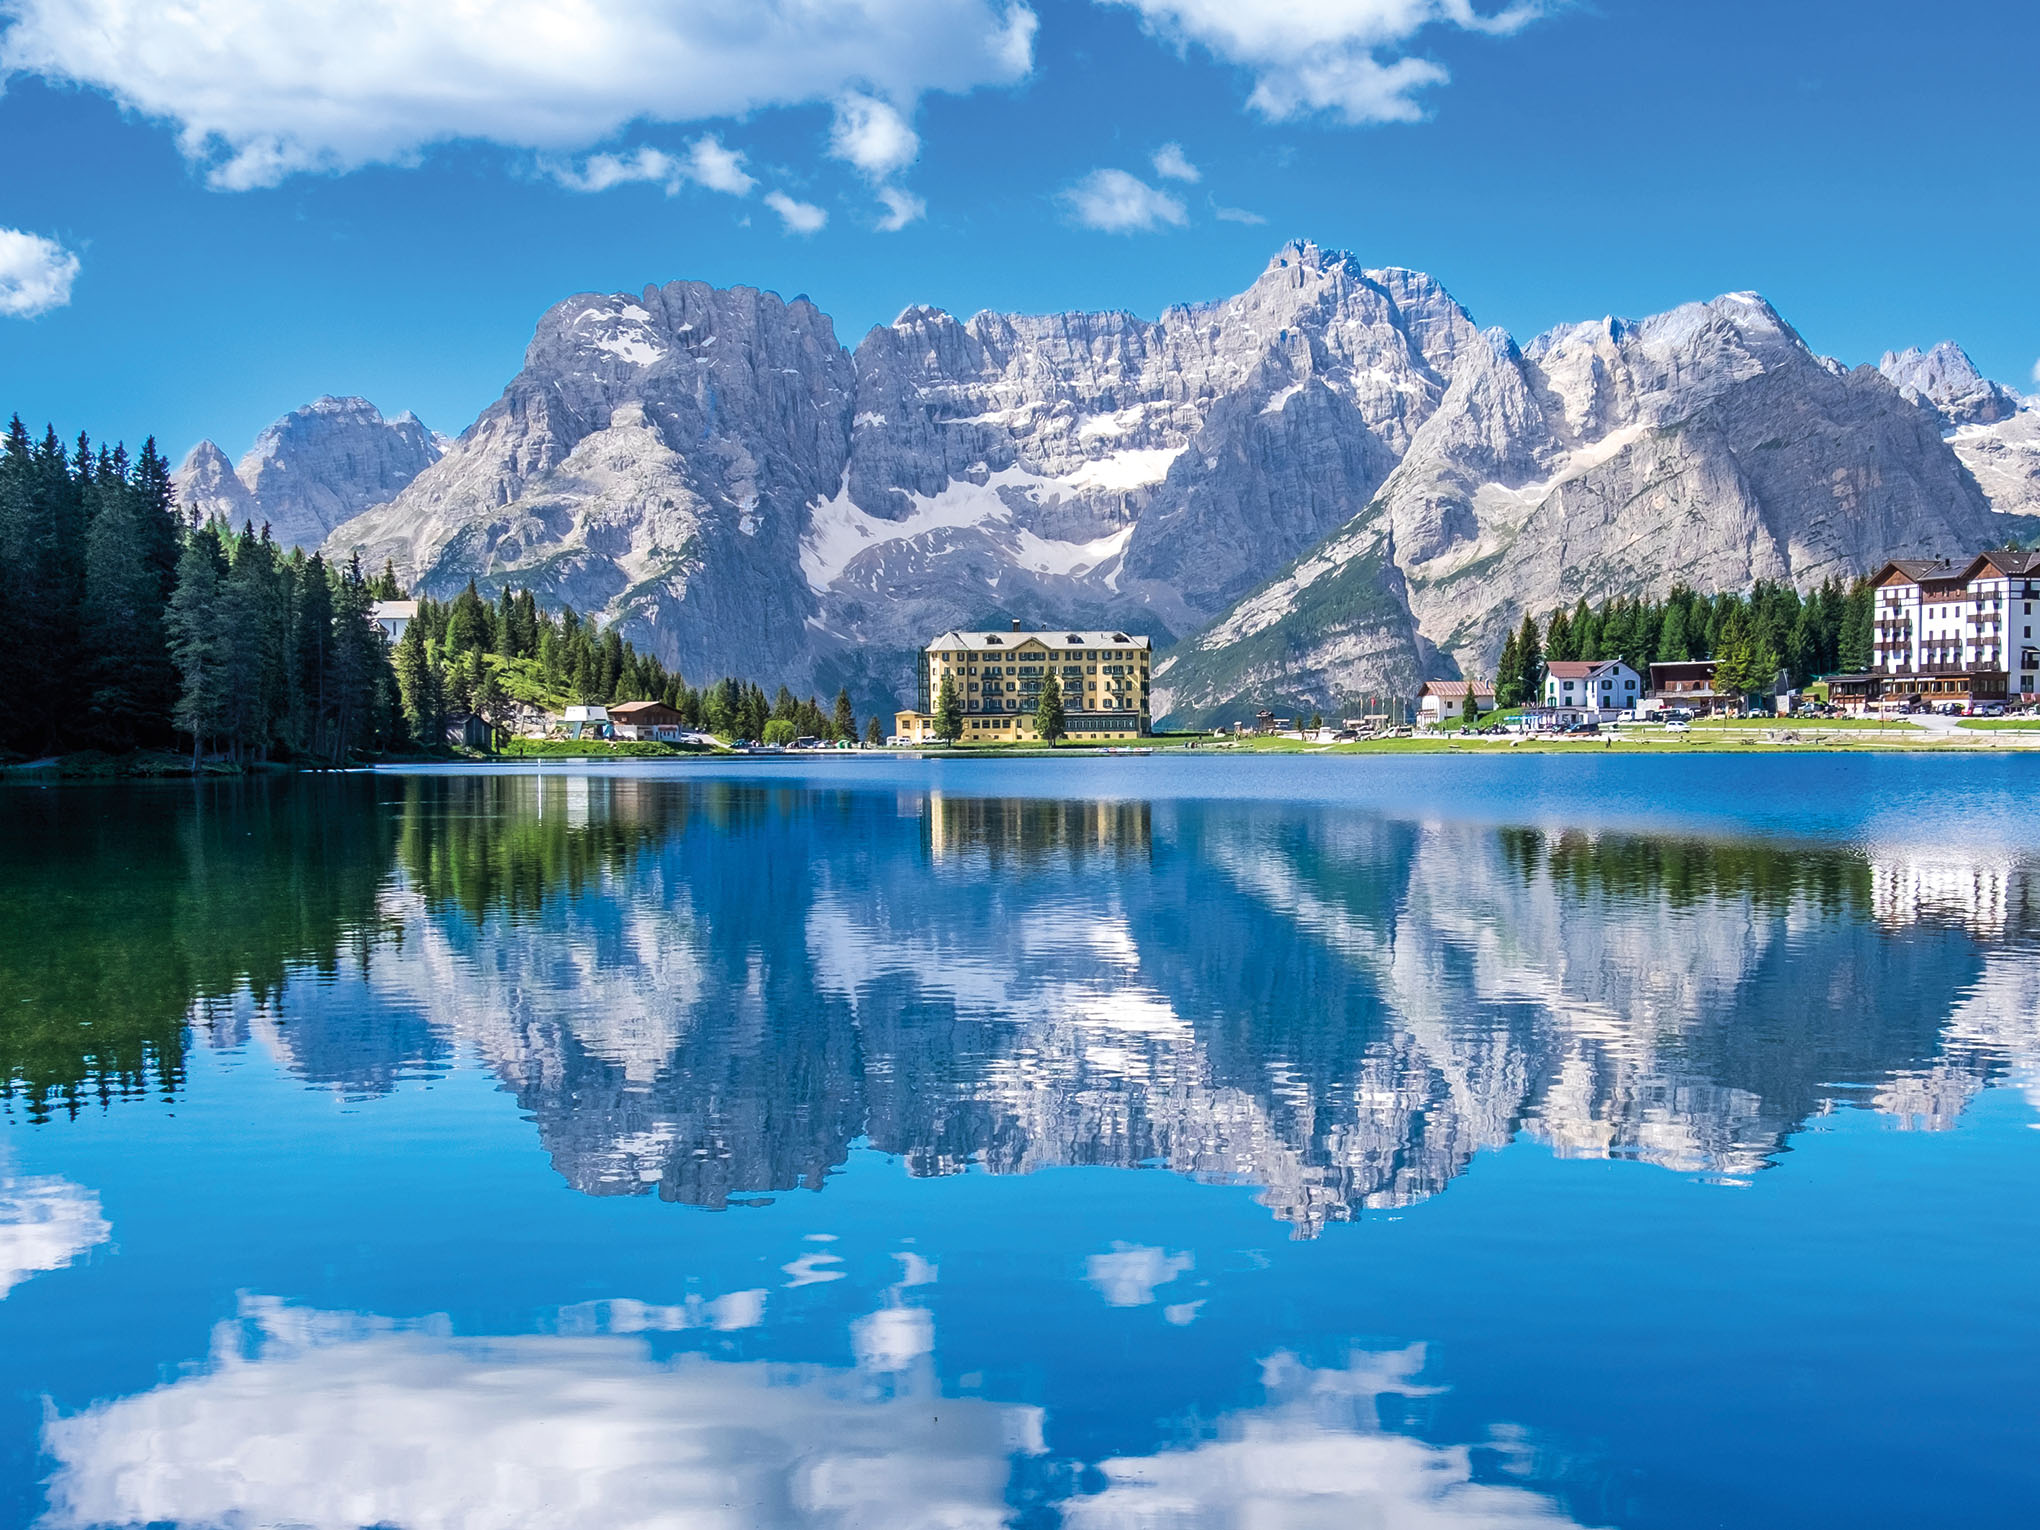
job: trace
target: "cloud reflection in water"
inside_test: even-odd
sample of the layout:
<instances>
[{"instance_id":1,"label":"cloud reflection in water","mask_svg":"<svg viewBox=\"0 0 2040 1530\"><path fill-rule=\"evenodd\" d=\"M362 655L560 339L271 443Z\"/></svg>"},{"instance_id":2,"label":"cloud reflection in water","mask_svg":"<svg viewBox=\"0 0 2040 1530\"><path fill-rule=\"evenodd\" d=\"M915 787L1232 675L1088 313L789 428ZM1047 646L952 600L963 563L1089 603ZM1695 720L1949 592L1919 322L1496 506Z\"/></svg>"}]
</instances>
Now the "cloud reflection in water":
<instances>
[{"instance_id":1,"label":"cloud reflection in water","mask_svg":"<svg viewBox=\"0 0 2040 1530\"><path fill-rule=\"evenodd\" d=\"M1010 1522L1009 1486L1016 1458L1044 1455L1044 1414L1034 1407L941 1395L930 1364L934 1323L926 1310L889 1304L852 1325L859 1369L653 1356L642 1341L588 1328L685 1310L609 1301L565 1310L562 1335L456 1337L442 1319L411 1323L313 1311L255 1297L217 1331L209 1364L191 1376L46 1424L42 1447L57 1463L43 1530L154 1524L280 1526L336 1530L383 1524L413 1530L793 1530L986 1530ZM1382 1428L1378 1398L1427 1396L1422 1345L1387 1353L1355 1352L1344 1367L1313 1369L1282 1353L1263 1362L1264 1403L1221 1417L1207 1440L1099 1464L1106 1486L1048 1507L1077 1530L1244 1525L1270 1530L1377 1524L1403 1530L1512 1530L1573 1524L1550 1499L1519 1486L1476 1483L1468 1447L1435 1445Z\"/></svg>"}]
</instances>

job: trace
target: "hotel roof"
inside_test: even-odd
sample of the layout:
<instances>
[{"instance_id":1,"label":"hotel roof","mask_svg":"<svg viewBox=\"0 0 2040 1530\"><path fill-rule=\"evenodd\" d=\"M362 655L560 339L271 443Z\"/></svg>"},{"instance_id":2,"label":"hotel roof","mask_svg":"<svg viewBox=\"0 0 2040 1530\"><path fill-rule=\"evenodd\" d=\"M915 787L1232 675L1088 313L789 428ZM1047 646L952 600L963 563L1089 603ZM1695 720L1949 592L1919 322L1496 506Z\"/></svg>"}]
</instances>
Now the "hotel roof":
<instances>
[{"instance_id":1,"label":"hotel roof","mask_svg":"<svg viewBox=\"0 0 2040 1530\"><path fill-rule=\"evenodd\" d=\"M927 645L930 650L975 652L1016 648L1032 641L1052 649L1131 648L1146 649L1152 646L1147 636L1134 636L1121 631L1077 631L1069 629L1042 629L1029 631L988 632L984 631L950 631Z\"/></svg>"}]
</instances>

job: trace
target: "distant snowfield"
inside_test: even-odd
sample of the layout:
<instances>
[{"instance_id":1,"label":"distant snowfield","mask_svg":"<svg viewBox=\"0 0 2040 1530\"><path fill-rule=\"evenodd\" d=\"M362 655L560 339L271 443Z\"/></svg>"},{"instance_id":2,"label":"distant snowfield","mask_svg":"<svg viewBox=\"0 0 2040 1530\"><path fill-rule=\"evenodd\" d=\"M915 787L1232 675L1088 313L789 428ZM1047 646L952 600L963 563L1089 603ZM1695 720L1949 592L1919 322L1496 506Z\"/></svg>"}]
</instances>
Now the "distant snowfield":
<instances>
[{"instance_id":1,"label":"distant snowfield","mask_svg":"<svg viewBox=\"0 0 2040 1530\"><path fill-rule=\"evenodd\" d=\"M913 496L912 510L899 520L871 516L850 501L846 479L835 496L814 506L799 557L803 574L813 592L826 593L843 575L852 561L872 547L907 543L941 530L982 529L1008 550L1016 566L1040 574L1074 578L1091 572L1124 553L1134 528L1130 523L1103 537L1082 541L1051 539L1016 525L1004 491L1014 491L1039 504L1072 494L1129 492L1159 483L1184 447L1129 449L1085 462L1066 476L1039 475L1017 465L988 475L982 484L956 478L934 496Z\"/></svg>"}]
</instances>

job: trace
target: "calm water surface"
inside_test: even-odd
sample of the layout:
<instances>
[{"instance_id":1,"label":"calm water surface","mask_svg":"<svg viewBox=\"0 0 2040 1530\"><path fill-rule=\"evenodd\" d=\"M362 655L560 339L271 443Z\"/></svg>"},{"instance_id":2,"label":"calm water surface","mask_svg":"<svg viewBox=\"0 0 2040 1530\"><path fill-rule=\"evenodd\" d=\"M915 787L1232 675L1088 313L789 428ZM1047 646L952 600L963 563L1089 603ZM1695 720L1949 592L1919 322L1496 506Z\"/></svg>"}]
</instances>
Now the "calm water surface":
<instances>
[{"instance_id":1,"label":"calm water surface","mask_svg":"<svg viewBox=\"0 0 2040 1530\"><path fill-rule=\"evenodd\" d=\"M1110 760L380 775L258 784L0 791L0 1524L363 1527L1376 1527L2031 1526L2040 1512L2040 760Z\"/></svg>"}]
</instances>

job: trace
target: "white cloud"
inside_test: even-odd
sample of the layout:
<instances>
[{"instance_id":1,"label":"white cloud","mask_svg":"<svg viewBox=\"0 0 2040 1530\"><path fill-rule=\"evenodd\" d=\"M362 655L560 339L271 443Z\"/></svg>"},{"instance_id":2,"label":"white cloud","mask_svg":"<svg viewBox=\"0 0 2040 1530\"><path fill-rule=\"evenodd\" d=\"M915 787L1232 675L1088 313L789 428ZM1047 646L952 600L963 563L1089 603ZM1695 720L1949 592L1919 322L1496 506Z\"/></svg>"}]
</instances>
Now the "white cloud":
<instances>
[{"instance_id":1,"label":"white cloud","mask_svg":"<svg viewBox=\"0 0 2040 1530\"><path fill-rule=\"evenodd\" d=\"M902 114L892 104L863 92L848 92L836 100L829 148L832 156L848 162L868 176L879 180L894 174L912 163L919 154L919 138Z\"/></svg>"},{"instance_id":2,"label":"white cloud","mask_svg":"<svg viewBox=\"0 0 2040 1530\"><path fill-rule=\"evenodd\" d=\"M897 104L926 93L1016 82L1031 70L1035 15L1009 0L585 0L566 8L545 0L466 0L458 6L416 4L414 0L180 0L6 0L12 24L0 38L0 74L29 73L105 91L128 108L175 124L182 152L223 190L266 186L303 171L346 171L371 163L409 163L429 144L477 138L540 152L567 153L594 146L634 121L687 122L839 98L853 88Z\"/></svg>"},{"instance_id":3,"label":"white cloud","mask_svg":"<svg viewBox=\"0 0 2040 1530\"><path fill-rule=\"evenodd\" d=\"M1186 1252L1166 1253L1163 1249L1115 1242L1111 1252L1089 1256L1086 1263L1086 1279L1104 1298L1109 1306L1124 1307L1153 1304L1156 1289L1194 1267L1194 1257Z\"/></svg>"},{"instance_id":4,"label":"white cloud","mask_svg":"<svg viewBox=\"0 0 2040 1530\"><path fill-rule=\"evenodd\" d=\"M1252 226L1259 226L1268 223L1266 217L1246 209L1224 206L1214 206L1213 214L1218 220Z\"/></svg>"},{"instance_id":5,"label":"white cloud","mask_svg":"<svg viewBox=\"0 0 2040 1530\"><path fill-rule=\"evenodd\" d=\"M676 194L685 178L682 162L676 157L652 147L642 147L624 154L602 153L589 156L579 168L563 163L547 166L554 178L569 189L586 192L601 192L619 185L642 182L663 183L668 195Z\"/></svg>"},{"instance_id":6,"label":"white cloud","mask_svg":"<svg viewBox=\"0 0 2040 1530\"><path fill-rule=\"evenodd\" d=\"M603 152L588 156L578 168L568 163L548 163L546 169L560 184L577 191L600 192L625 184L642 182L662 185L668 197L676 194L689 182L739 197L748 194L758 182L743 169L744 154L726 147L714 134L695 139L685 155L674 155L646 145L624 153Z\"/></svg>"},{"instance_id":7,"label":"white cloud","mask_svg":"<svg viewBox=\"0 0 2040 1530\"><path fill-rule=\"evenodd\" d=\"M0 1171L0 1300L15 1286L37 1274L62 1269L88 1250L107 1241L112 1233L94 1193L62 1179L42 1176L16 1176ZM6 276L0 273L0 302L10 291Z\"/></svg>"},{"instance_id":8,"label":"white cloud","mask_svg":"<svg viewBox=\"0 0 2040 1530\"><path fill-rule=\"evenodd\" d=\"M2032 381L2036 384L2040 384L2040 360L2036 360L2032 370Z\"/></svg>"},{"instance_id":9,"label":"white cloud","mask_svg":"<svg viewBox=\"0 0 2040 1530\"><path fill-rule=\"evenodd\" d=\"M492 1527L496 1530L642 1530L675 1525L831 1530L880 1525L907 1530L994 1530L1006 1522L1011 1456L1042 1451L1039 1410L966 1398L936 1398L932 1379L910 1371L880 1393L851 1371L808 1365L653 1359L642 1340L609 1336L450 1337L443 1319L416 1325L317 1313L258 1298L217 1330L210 1364L166 1384L47 1423L42 1444L57 1467L48 1488L47 1530L148 1523L281 1525L347 1530L366 1524ZM932 1336L902 1328L860 1348L860 1357L883 1369Z\"/></svg>"},{"instance_id":10,"label":"white cloud","mask_svg":"<svg viewBox=\"0 0 2040 1530\"><path fill-rule=\"evenodd\" d=\"M708 189L736 196L746 196L756 185L756 180L743 169L744 155L739 151L728 149L715 135L704 135L689 145L688 170L690 178Z\"/></svg>"},{"instance_id":11,"label":"white cloud","mask_svg":"<svg viewBox=\"0 0 2040 1530\"><path fill-rule=\"evenodd\" d=\"M884 210L875 226L881 231L896 232L925 215L926 201L894 183L892 179L917 159L921 142L906 118L893 104L867 93L853 90L835 100L829 152L831 156L849 163L876 185L877 195Z\"/></svg>"},{"instance_id":12,"label":"white cloud","mask_svg":"<svg viewBox=\"0 0 2040 1530\"><path fill-rule=\"evenodd\" d=\"M1201 181L1201 174L1197 167L1189 161L1180 144L1171 142L1163 145L1153 156L1152 163L1158 177L1192 183Z\"/></svg>"},{"instance_id":13,"label":"white cloud","mask_svg":"<svg viewBox=\"0 0 2040 1530\"><path fill-rule=\"evenodd\" d=\"M827 221L827 213L817 206L799 201L782 192L776 190L766 194L763 200L781 219L786 231L802 235L812 235L824 227Z\"/></svg>"},{"instance_id":14,"label":"white cloud","mask_svg":"<svg viewBox=\"0 0 2040 1530\"><path fill-rule=\"evenodd\" d=\"M9 228L0 228L0 316L33 317L69 303L72 285L80 269L78 258L52 239Z\"/></svg>"},{"instance_id":15,"label":"white cloud","mask_svg":"<svg viewBox=\"0 0 2040 1530\"><path fill-rule=\"evenodd\" d=\"M1354 123L1417 120L1423 114L1415 93L1449 78L1443 66L1401 53L1425 28L1439 24L1496 35L1511 34L1549 9L1548 0L1516 0L1498 10L1482 10L1475 0L1142 0L1100 0L1135 7L1153 31L1179 43L1196 42L1221 60L1253 70L1257 82L1249 103L1263 115L1279 120L1310 111L1329 110Z\"/></svg>"},{"instance_id":16,"label":"white cloud","mask_svg":"<svg viewBox=\"0 0 2040 1530\"><path fill-rule=\"evenodd\" d=\"M897 186L881 186L876 193L885 210L877 225L880 230L888 232L897 231L925 216L926 205L923 199Z\"/></svg>"},{"instance_id":17,"label":"white cloud","mask_svg":"<svg viewBox=\"0 0 2040 1530\"><path fill-rule=\"evenodd\" d=\"M1121 169L1098 169L1062 193L1063 201L1078 224L1101 231L1119 233L1153 230L1164 224L1181 227L1187 220L1183 203L1176 198L1149 185Z\"/></svg>"}]
</instances>

